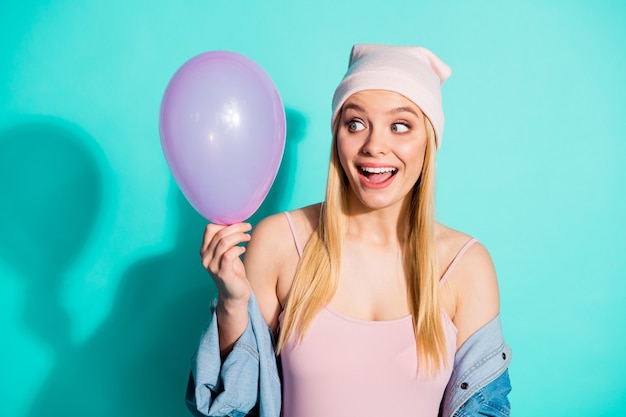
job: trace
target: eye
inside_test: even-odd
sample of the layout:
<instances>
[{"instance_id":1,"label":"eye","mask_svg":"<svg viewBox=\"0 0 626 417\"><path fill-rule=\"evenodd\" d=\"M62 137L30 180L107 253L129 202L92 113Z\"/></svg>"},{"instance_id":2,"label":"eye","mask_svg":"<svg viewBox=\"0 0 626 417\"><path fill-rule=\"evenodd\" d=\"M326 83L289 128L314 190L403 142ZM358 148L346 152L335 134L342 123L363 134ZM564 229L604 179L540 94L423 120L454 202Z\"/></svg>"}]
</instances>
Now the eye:
<instances>
[{"instance_id":1,"label":"eye","mask_svg":"<svg viewBox=\"0 0 626 417\"><path fill-rule=\"evenodd\" d=\"M349 121L348 120L347 127L350 132L356 132L365 129L365 125L361 122L355 119L353 119Z\"/></svg>"},{"instance_id":2,"label":"eye","mask_svg":"<svg viewBox=\"0 0 626 417\"><path fill-rule=\"evenodd\" d=\"M409 131L410 130L410 126L406 123L402 122L398 122L391 125L391 129L393 132L400 133L404 133Z\"/></svg>"}]
</instances>

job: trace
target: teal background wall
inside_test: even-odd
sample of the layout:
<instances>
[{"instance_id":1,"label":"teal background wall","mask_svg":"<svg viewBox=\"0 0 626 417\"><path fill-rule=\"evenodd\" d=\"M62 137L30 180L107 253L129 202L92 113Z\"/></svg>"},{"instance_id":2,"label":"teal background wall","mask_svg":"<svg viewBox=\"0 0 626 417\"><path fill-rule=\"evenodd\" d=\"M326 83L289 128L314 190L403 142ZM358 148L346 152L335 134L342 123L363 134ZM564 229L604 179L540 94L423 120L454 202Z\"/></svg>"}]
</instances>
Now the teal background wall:
<instances>
[{"instance_id":1,"label":"teal background wall","mask_svg":"<svg viewBox=\"0 0 626 417\"><path fill-rule=\"evenodd\" d=\"M190 359L215 291L196 254L205 222L188 205L173 182L161 151L158 133L158 111L162 93L176 69L195 54L216 49L233 50L255 59L273 78L283 98L289 120L286 152L277 181L253 222L266 215L322 199L330 141L329 122L331 93L345 70L351 44L358 42L421 44L430 48L451 65L454 73L444 87L446 131L438 162L438 216L442 222L476 236L490 249L500 277L504 331L515 352L511 370L513 416L626 416L626 325L625 300L626 126L626 7L621 0L435 1L216 1L24 0L0 5L0 370L0 416L187 416L183 398Z\"/></svg>"}]
</instances>

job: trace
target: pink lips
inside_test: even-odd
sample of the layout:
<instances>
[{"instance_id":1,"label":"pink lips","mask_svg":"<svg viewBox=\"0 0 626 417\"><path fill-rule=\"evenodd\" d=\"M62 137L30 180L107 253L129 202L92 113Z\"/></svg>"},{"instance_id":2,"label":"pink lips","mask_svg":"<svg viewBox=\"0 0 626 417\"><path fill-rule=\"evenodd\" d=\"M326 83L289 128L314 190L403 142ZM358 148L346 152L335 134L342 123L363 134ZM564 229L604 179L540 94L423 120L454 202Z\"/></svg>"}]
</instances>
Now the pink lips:
<instances>
[{"instance_id":1,"label":"pink lips","mask_svg":"<svg viewBox=\"0 0 626 417\"><path fill-rule=\"evenodd\" d=\"M398 170L397 168L387 165L366 163L358 166L360 180L362 185L367 188L376 189L384 188L390 185L393 181L394 177Z\"/></svg>"}]
</instances>

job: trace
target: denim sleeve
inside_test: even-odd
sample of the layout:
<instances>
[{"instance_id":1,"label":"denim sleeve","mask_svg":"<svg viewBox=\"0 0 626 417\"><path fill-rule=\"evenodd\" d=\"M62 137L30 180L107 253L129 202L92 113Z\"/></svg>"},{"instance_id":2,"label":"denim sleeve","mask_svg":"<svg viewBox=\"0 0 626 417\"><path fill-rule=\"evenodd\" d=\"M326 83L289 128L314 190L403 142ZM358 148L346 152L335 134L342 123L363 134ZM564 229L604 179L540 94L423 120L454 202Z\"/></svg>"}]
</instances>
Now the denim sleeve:
<instances>
[{"instance_id":1,"label":"denim sleeve","mask_svg":"<svg viewBox=\"0 0 626 417\"><path fill-rule=\"evenodd\" d=\"M507 368L500 376L484 387L479 390L473 395L455 412L453 417L476 417L480 416L495 417L508 417L510 414L510 403L508 399L508 395L511 390L510 379Z\"/></svg>"},{"instance_id":2,"label":"denim sleeve","mask_svg":"<svg viewBox=\"0 0 626 417\"><path fill-rule=\"evenodd\" d=\"M192 371L190 376L186 393L186 403L189 410L196 416L246 416L256 405L258 398L259 364L259 356L256 340L250 323L222 364L220 355L218 330L216 317L214 313L212 319L202 334L198 348L192 359Z\"/></svg>"}]
</instances>

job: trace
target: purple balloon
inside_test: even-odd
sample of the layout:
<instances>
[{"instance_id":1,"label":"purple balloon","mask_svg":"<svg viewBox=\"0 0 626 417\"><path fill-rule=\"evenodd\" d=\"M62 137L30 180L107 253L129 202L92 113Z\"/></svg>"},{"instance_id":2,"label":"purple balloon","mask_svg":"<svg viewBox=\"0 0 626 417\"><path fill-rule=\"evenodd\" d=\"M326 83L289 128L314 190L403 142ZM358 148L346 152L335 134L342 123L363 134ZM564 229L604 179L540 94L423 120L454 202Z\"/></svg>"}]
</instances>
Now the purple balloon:
<instances>
[{"instance_id":1,"label":"purple balloon","mask_svg":"<svg viewBox=\"0 0 626 417\"><path fill-rule=\"evenodd\" d=\"M169 167L184 196L201 215L211 222L221 224L231 224L245 220L257 210L267 195L275 178L284 152L286 129L285 112L281 98L269 75L253 60L245 56L230 51L213 51L198 55L185 63L173 76L167 87L162 100L160 116L160 133L162 147Z\"/></svg>"}]
</instances>

